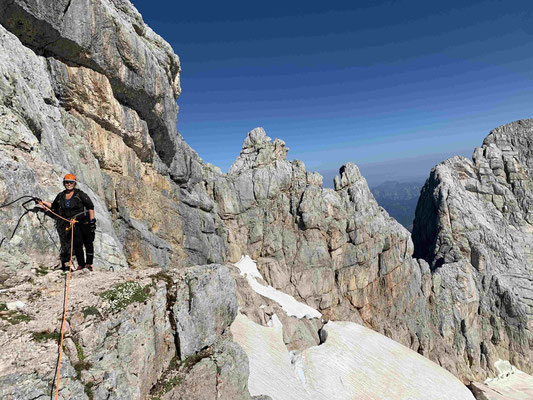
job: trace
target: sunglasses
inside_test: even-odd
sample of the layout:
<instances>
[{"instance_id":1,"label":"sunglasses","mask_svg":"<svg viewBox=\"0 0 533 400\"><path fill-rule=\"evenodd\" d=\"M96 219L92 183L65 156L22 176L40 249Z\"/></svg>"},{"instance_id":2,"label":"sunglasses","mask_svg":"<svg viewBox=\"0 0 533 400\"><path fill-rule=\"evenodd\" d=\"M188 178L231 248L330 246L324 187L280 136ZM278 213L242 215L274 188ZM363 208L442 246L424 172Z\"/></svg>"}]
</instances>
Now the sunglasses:
<instances>
[{"instance_id":1,"label":"sunglasses","mask_svg":"<svg viewBox=\"0 0 533 400\"><path fill-rule=\"evenodd\" d=\"M74 184L77 182L73 181L63 181L64 186L65 185L70 184Z\"/></svg>"}]
</instances>

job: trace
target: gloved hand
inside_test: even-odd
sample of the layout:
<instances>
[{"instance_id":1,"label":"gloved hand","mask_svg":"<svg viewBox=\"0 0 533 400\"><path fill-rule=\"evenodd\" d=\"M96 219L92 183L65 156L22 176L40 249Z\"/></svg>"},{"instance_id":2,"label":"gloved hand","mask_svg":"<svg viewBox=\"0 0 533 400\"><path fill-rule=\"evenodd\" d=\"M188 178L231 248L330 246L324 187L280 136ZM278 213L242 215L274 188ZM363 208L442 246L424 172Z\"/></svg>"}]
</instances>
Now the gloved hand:
<instances>
[{"instance_id":1,"label":"gloved hand","mask_svg":"<svg viewBox=\"0 0 533 400\"><path fill-rule=\"evenodd\" d=\"M94 234L96 230L96 219L92 219L89 223L89 227L91 232L92 233Z\"/></svg>"},{"instance_id":2,"label":"gloved hand","mask_svg":"<svg viewBox=\"0 0 533 400\"><path fill-rule=\"evenodd\" d=\"M40 203L42 200L41 199L37 197L33 197L32 200L37 203Z\"/></svg>"}]
</instances>

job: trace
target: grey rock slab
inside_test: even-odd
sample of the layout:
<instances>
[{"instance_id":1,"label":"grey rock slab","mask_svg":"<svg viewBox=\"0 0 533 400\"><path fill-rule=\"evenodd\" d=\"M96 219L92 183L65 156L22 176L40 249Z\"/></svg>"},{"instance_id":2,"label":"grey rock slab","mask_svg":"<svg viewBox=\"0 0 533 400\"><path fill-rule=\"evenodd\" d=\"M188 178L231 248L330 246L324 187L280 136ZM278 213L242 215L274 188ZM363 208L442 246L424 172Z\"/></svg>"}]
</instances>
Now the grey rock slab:
<instances>
[{"instance_id":1,"label":"grey rock slab","mask_svg":"<svg viewBox=\"0 0 533 400\"><path fill-rule=\"evenodd\" d=\"M201 350L215 343L217 339L229 326L233 321L237 312L237 299L235 293L235 283L227 268L222 265L213 264L202 266L197 266L187 269L184 280L177 289L180 294L173 307L173 312L179 344L180 358L183 360Z\"/></svg>"},{"instance_id":2,"label":"grey rock slab","mask_svg":"<svg viewBox=\"0 0 533 400\"><path fill-rule=\"evenodd\" d=\"M51 54L65 60L94 69L108 76L118 97L125 103L133 104L154 131L154 140L163 159L170 162L174 156L173 149L177 108L175 101L180 92L179 81L180 66L178 57L173 53L171 47L144 25L141 17L129 2L101 1L97 2L81 1L63 1L50 3L29 0L3 3L0 22L19 37L21 41L39 53Z\"/></svg>"}]
</instances>

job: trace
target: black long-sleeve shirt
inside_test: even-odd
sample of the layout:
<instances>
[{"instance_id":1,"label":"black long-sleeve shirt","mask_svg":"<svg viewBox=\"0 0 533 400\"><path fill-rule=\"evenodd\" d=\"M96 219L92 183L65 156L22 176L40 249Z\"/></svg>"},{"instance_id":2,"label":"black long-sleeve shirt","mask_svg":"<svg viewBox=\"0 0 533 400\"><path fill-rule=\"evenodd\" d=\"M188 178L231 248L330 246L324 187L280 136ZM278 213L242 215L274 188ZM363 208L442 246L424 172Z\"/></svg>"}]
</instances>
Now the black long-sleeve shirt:
<instances>
[{"instance_id":1,"label":"black long-sleeve shirt","mask_svg":"<svg viewBox=\"0 0 533 400\"><path fill-rule=\"evenodd\" d=\"M77 219L78 221L89 218L88 214L88 210L94 210L94 204L88 195L84 192L78 189L74 189L74 194L70 200L66 200L66 191L63 191L57 195L52 204L51 210L66 218L71 218L78 215Z\"/></svg>"}]
</instances>

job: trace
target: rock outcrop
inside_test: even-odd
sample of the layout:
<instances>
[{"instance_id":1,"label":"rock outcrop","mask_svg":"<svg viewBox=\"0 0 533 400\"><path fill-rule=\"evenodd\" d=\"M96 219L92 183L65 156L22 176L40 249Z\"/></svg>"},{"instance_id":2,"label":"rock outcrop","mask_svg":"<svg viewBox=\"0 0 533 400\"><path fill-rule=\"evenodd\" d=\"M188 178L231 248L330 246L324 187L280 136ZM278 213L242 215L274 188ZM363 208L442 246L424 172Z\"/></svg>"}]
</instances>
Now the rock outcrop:
<instances>
[{"instance_id":1,"label":"rock outcrop","mask_svg":"<svg viewBox=\"0 0 533 400\"><path fill-rule=\"evenodd\" d=\"M526 374L522 371L518 370L507 361L498 360L494 366L498 373L496 377L492 379L488 379L483 383L473 382L470 388L477 400L519 400L533 398L533 376Z\"/></svg>"},{"instance_id":2,"label":"rock outcrop","mask_svg":"<svg viewBox=\"0 0 533 400\"><path fill-rule=\"evenodd\" d=\"M251 394L268 394L274 399L294 400L345 399L418 399L422 400L439 399L474 399L472 393L452 374L419 354L382 335L353 322L330 322L319 324L319 340L309 340L307 345L296 348L292 347L294 342L287 341L287 333L319 321L320 315L305 304L296 302L294 298L265 285L251 258L244 258L235 265L246 278L245 282L237 281L239 297L239 314L231 326L234 339L248 355L250 368L249 389Z\"/></svg>"},{"instance_id":3,"label":"rock outcrop","mask_svg":"<svg viewBox=\"0 0 533 400\"><path fill-rule=\"evenodd\" d=\"M237 301L234 282L226 266L211 264L166 272L155 268L138 271L75 273L71 285L60 382L60 398L81 399L142 399L155 398L178 399L215 399L220 398L251 399L247 389L248 369L247 359L242 349L231 340L229 328L237 314ZM0 344L3 350L0 355L0 398L5 399L47 399L55 388L53 384L58 354L59 326L63 307L65 275L57 271L41 270L22 272L4 283L0 296ZM216 318L206 320L215 324L205 327L206 319L197 317L207 311L216 312ZM206 306L206 300L217 306L210 308Z\"/></svg>"},{"instance_id":4,"label":"rock outcrop","mask_svg":"<svg viewBox=\"0 0 533 400\"><path fill-rule=\"evenodd\" d=\"M223 261L225 252L218 217L202 183L202 162L176 131L177 106L175 101L179 94L179 60L167 43L149 29L128 1L1 1L0 11L0 205L27 194L51 201L60 190L61 177L69 171L78 177L78 186L89 194L95 204L97 222L95 270L114 270L97 272L92 276L74 276L68 315L69 326L62 365L61 398L169 399L250 398L247 388L247 357L231 339L228 328L236 314L235 284L225 268L217 265L189 270L187 266ZM53 220L38 212L23 217L13 238L9 239L24 209L17 203L0 211L0 249L0 335L4 350L0 364L0 397L8 399L50 398L57 355L57 335L65 284L59 272L49 272L58 262L58 239ZM198 317L208 310L218 317L206 326ZM121 309L120 291L133 302ZM23 301L23 310L12 309L11 305ZM197 299L212 300L206 309Z\"/></svg>"},{"instance_id":5,"label":"rock outcrop","mask_svg":"<svg viewBox=\"0 0 533 400\"><path fill-rule=\"evenodd\" d=\"M335 180L335 190L322 188L322 178L319 174L307 172L302 161L286 161L287 148L282 140L272 141L260 127L247 134L240 155L225 176L214 168L206 169L207 191L215 201L215 207L226 228L228 256L231 261L237 261L242 254L249 254L255 259L262 274L270 285L292 295L318 310L328 319L363 322L401 342L418 350L427 335L425 323L429 318L422 283L430 281L429 269L424 261L420 264L411 258L413 247L409 232L389 216L384 209L378 206L357 167L351 163L341 167L341 177Z\"/></svg>"},{"instance_id":6,"label":"rock outcrop","mask_svg":"<svg viewBox=\"0 0 533 400\"><path fill-rule=\"evenodd\" d=\"M432 271L433 288L430 300L435 323L457 357L462 357L472 371L491 370L494 363L501 358L531 374L533 363L533 219L533 120L516 121L492 131L480 147L474 151L473 162L462 157L455 157L435 167L422 190L416 213L413 232L415 256L427 260Z\"/></svg>"}]
</instances>

